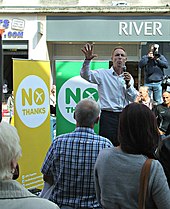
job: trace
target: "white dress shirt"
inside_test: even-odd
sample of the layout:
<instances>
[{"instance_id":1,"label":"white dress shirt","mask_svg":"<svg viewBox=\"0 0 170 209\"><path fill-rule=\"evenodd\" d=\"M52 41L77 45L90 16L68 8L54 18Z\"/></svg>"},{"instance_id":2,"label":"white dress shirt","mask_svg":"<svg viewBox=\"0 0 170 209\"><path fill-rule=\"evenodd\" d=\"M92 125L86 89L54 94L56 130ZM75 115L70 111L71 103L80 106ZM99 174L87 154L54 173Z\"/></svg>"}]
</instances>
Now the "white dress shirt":
<instances>
[{"instance_id":1,"label":"white dress shirt","mask_svg":"<svg viewBox=\"0 0 170 209\"><path fill-rule=\"evenodd\" d=\"M121 112L124 107L131 102L135 102L134 101L137 95L137 91L134 87L134 81L132 77L131 78L130 83L130 87L126 89L126 85L123 74L119 75L114 71L113 66L109 69L104 69L90 70L90 60L85 60L81 69L80 73L81 77L90 82L98 85L98 89L99 95L100 105L102 110L117 112Z\"/></svg>"}]
</instances>

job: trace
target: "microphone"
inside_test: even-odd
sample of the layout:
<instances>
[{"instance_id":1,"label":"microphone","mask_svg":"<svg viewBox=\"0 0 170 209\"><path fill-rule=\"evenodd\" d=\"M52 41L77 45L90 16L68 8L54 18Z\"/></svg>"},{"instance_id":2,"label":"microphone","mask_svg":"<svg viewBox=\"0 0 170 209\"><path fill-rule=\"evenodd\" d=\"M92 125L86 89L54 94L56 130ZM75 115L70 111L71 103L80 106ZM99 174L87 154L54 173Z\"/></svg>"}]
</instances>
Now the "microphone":
<instances>
[{"instance_id":1,"label":"microphone","mask_svg":"<svg viewBox=\"0 0 170 209\"><path fill-rule=\"evenodd\" d=\"M126 72L127 67L125 65L122 67L124 73L125 72Z\"/></svg>"}]
</instances>

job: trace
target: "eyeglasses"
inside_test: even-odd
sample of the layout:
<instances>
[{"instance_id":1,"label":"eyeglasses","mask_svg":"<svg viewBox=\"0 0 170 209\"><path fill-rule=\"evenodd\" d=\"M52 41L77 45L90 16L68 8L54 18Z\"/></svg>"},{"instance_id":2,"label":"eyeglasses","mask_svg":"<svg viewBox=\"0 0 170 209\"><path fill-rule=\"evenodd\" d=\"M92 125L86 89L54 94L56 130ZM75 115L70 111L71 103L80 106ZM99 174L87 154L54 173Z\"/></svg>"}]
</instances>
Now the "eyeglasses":
<instances>
[{"instance_id":1,"label":"eyeglasses","mask_svg":"<svg viewBox=\"0 0 170 209\"><path fill-rule=\"evenodd\" d=\"M120 56L125 57L125 54L122 54L118 53L114 55L116 56Z\"/></svg>"}]
</instances>

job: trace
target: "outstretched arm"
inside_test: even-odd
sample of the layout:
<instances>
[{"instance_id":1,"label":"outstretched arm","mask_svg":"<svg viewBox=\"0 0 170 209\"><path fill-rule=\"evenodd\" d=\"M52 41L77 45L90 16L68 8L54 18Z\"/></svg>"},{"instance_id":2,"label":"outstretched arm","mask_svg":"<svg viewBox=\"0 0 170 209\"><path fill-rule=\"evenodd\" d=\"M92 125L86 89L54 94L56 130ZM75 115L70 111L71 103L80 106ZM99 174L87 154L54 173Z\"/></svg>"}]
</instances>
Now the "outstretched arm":
<instances>
[{"instance_id":1,"label":"outstretched arm","mask_svg":"<svg viewBox=\"0 0 170 209\"><path fill-rule=\"evenodd\" d=\"M97 55L93 53L93 45L88 43L80 50L84 53L85 57L85 59L82 67L80 72L80 76L86 80L92 83L98 84L99 82L98 74L97 71L93 71L93 73L90 69L90 62L93 58L97 57Z\"/></svg>"}]
</instances>

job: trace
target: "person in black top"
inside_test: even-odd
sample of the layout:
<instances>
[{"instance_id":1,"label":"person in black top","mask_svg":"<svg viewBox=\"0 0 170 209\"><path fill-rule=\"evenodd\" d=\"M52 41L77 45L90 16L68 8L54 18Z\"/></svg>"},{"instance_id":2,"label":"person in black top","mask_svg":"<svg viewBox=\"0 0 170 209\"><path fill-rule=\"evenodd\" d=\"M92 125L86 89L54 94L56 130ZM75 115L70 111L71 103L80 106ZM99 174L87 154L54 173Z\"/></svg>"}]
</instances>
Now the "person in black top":
<instances>
[{"instance_id":1,"label":"person in black top","mask_svg":"<svg viewBox=\"0 0 170 209\"><path fill-rule=\"evenodd\" d=\"M160 162L161 163L164 170L165 174L166 175L169 186L170 188L170 166L169 162L170 156L170 136L161 141L156 152L156 156L157 158Z\"/></svg>"},{"instance_id":2,"label":"person in black top","mask_svg":"<svg viewBox=\"0 0 170 209\"><path fill-rule=\"evenodd\" d=\"M155 114L157 118L157 121L160 134L162 137L170 135L170 93L169 91L165 91L162 96L163 98L163 103L159 105L157 105L154 109Z\"/></svg>"}]
</instances>

